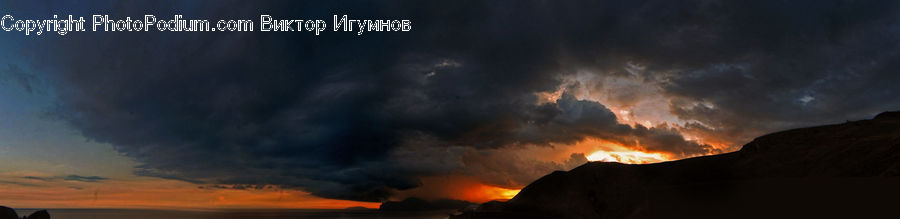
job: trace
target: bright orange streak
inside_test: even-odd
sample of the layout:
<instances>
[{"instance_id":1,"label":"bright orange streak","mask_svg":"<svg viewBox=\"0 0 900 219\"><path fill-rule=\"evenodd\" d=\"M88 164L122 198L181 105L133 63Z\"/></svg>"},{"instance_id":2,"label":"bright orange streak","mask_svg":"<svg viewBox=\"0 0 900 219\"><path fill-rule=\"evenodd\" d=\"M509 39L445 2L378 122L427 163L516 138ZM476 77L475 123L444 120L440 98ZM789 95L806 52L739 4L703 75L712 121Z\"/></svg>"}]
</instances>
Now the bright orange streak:
<instances>
[{"instance_id":1,"label":"bright orange streak","mask_svg":"<svg viewBox=\"0 0 900 219\"><path fill-rule=\"evenodd\" d=\"M581 153L585 154L585 158L590 161L597 161L616 162L634 164L640 164L662 162L678 158L674 155L665 152L647 151L640 150L640 146L626 146L618 143L597 138L587 138L582 141L569 145L562 145L554 148L554 150L535 151L535 152L551 159L551 161L558 162L565 161L573 153Z\"/></svg>"},{"instance_id":2,"label":"bright orange streak","mask_svg":"<svg viewBox=\"0 0 900 219\"><path fill-rule=\"evenodd\" d=\"M463 200L476 203L481 203L494 200L508 200L515 196L520 190L516 188L506 188L487 184L469 176L455 175L447 176L422 177L423 186L413 189L399 192L397 199L403 199L409 197L414 197L426 199L452 199Z\"/></svg>"},{"instance_id":3,"label":"bright orange streak","mask_svg":"<svg viewBox=\"0 0 900 219\"><path fill-rule=\"evenodd\" d=\"M500 197L504 198L505 199L511 199L517 195L521 190L522 189L509 189L499 188L500 190Z\"/></svg>"},{"instance_id":4,"label":"bright orange streak","mask_svg":"<svg viewBox=\"0 0 900 219\"><path fill-rule=\"evenodd\" d=\"M466 191L468 200L472 202L481 203L493 200L508 200L513 198L522 189L511 189L488 185L482 184L481 185L470 187L468 191Z\"/></svg>"},{"instance_id":5,"label":"bright orange streak","mask_svg":"<svg viewBox=\"0 0 900 219\"><path fill-rule=\"evenodd\" d=\"M615 162L631 164L640 164L655 163L664 161L668 160L662 154L654 153L649 153L638 151L596 151L585 157L590 161L594 161Z\"/></svg>"}]
</instances>

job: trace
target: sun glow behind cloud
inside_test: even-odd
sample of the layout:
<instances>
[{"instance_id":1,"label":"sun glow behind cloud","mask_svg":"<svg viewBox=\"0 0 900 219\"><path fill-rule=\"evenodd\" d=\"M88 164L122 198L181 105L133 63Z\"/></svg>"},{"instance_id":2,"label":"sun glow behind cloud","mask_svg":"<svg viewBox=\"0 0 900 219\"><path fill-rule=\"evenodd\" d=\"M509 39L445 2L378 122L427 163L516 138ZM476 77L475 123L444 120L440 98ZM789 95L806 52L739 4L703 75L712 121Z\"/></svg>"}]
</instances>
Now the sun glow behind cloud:
<instances>
[{"instance_id":1,"label":"sun glow behind cloud","mask_svg":"<svg viewBox=\"0 0 900 219\"><path fill-rule=\"evenodd\" d=\"M668 160L662 154L654 153L649 153L637 151L597 151L585 156L590 161L617 162L631 164L643 164L660 162Z\"/></svg>"},{"instance_id":2,"label":"sun glow behind cloud","mask_svg":"<svg viewBox=\"0 0 900 219\"><path fill-rule=\"evenodd\" d=\"M594 101L601 104L608 109L615 115L618 122L632 127L661 128L675 130L686 141L709 145L720 153L738 149L740 142L734 142L705 130L695 127L711 128L695 120L686 120L674 114L671 108L675 97L666 95L658 83L661 79L657 78L648 78L647 74L641 73L647 69L639 65L629 63L624 69L627 74L612 76L600 76L614 73L597 72L600 70L581 70L577 73L561 78L564 82L554 91L533 93L537 98L536 104L554 103L560 99L564 93L570 93L580 100ZM623 163L650 163L686 157L675 157L661 151L644 152L639 145L619 145L617 150L603 150L595 149L578 151L589 156L598 151L604 151L607 155L601 153L593 156L594 160L614 160L621 159ZM695 105L713 109L717 107L708 101L696 101ZM620 151L638 151L625 153ZM589 138L586 142L592 142ZM713 153L702 154L708 155Z\"/></svg>"}]
</instances>

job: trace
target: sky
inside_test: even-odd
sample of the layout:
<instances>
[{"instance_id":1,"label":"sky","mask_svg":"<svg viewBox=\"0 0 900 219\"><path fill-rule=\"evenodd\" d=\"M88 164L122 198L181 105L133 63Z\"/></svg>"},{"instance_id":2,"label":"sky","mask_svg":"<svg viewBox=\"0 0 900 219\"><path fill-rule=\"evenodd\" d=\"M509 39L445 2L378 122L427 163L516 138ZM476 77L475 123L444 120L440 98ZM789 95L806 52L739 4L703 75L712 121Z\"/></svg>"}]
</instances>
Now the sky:
<instances>
[{"instance_id":1,"label":"sky","mask_svg":"<svg viewBox=\"0 0 900 219\"><path fill-rule=\"evenodd\" d=\"M78 4L52 1L0 2L0 12L21 18L45 18L54 14L169 17L176 14L205 19L256 19L262 14L295 19L329 19L335 14L361 18L412 20L412 31L355 33L261 32L176 33L170 32L84 32L25 36L17 31L0 33L0 203L14 207L59 208L314 208L377 207L380 202L407 198L456 199L477 202L509 198L530 182L553 171L571 169L589 161L649 163L730 152L758 136L780 130L870 118L880 112L900 110L900 75L895 71L900 63L900 15L896 1L644 1L340 1L318 2L268 1L86 1Z\"/></svg>"}]
</instances>

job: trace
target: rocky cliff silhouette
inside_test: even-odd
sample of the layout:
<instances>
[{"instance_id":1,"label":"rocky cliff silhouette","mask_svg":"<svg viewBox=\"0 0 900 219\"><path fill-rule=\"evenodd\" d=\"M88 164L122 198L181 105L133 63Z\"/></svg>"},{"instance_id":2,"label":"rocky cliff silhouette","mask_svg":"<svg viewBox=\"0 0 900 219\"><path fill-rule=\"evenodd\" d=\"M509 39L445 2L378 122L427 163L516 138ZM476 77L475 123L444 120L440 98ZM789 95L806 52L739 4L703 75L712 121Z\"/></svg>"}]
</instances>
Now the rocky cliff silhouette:
<instances>
[{"instance_id":1,"label":"rocky cliff silhouette","mask_svg":"<svg viewBox=\"0 0 900 219\"><path fill-rule=\"evenodd\" d=\"M900 112L886 112L872 119L841 124L790 130L758 137L735 152L653 164L635 165L601 162L591 162L569 171L557 171L541 178L524 188L516 197L505 203L494 203L486 210L469 211L451 218L791 218L875 218L896 217L900 211L897 204L900 199Z\"/></svg>"},{"instance_id":2,"label":"rocky cliff silhouette","mask_svg":"<svg viewBox=\"0 0 900 219\"><path fill-rule=\"evenodd\" d=\"M2 206L0 206L0 219L20 219L14 209L8 207ZM35 212L28 216L21 218L24 219L50 219L50 217L49 213L45 210L40 210Z\"/></svg>"},{"instance_id":3,"label":"rocky cliff silhouette","mask_svg":"<svg viewBox=\"0 0 900 219\"><path fill-rule=\"evenodd\" d=\"M3 206L0 206L0 219L19 219L19 218L16 212L11 208Z\"/></svg>"}]
</instances>

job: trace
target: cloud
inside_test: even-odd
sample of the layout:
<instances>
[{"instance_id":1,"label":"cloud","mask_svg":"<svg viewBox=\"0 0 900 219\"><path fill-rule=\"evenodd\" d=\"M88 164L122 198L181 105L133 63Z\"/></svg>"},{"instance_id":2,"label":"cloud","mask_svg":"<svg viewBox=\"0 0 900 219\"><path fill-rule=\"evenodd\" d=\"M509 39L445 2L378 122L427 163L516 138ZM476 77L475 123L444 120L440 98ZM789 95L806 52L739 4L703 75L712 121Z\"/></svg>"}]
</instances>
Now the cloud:
<instances>
[{"instance_id":1,"label":"cloud","mask_svg":"<svg viewBox=\"0 0 900 219\"><path fill-rule=\"evenodd\" d=\"M46 182L53 181L61 180L70 181L89 182L91 183L104 181L109 179L109 178L97 176L90 176L70 175L65 176L57 176L47 177L29 176L25 176L21 178L33 180L48 181Z\"/></svg>"},{"instance_id":2,"label":"cloud","mask_svg":"<svg viewBox=\"0 0 900 219\"><path fill-rule=\"evenodd\" d=\"M852 3L840 1L830 1L824 4L809 4L802 2L783 4L763 1L743 4L734 6L753 10L727 11L712 11L699 14L706 17L729 16L708 24L710 34L718 36L715 45L723 47L705 50L702 44L685 44L700 51L722 51L717 58L697 63L658 63L648 60L655 68L674 68L672 75L662 86L667 94L673 96L672 111L681 118L697 121L717 129L713 132L736 143L744 142L757 135L781 129L867 118L879 112L899 109L897 87L884 82L900 79L895 72L897 56L890 52L898 47L897 2L880 2ZM762 18L755 16L763 12L769 15ZM708 106L697 106L700 101Z\"/></svg>"},{"instance_id":3,"label":"cloud","mask_svg":"<svg viewBox=\"0 0 900 219\"><path fill-rule=\"evenodd\" d=\"M97 4L122 15L177 12L199 17L256 17L260 11L283 16L323 16L352 12L351 16L413 19L412 32L354 34L328 33L322 36L300 33L80 33L27 40L24 53L58 90L59 102L53 113L92 140L113 144L118 152L142 162L135 174L209 184L270 185L303 189L321 197L370 201L386 200L395 191L421 186L420 176L467 172L476 175L493 172L541 170L562 167L559 163L518 168L531 160L481 160L474 169L464 159L473 155L527 144L544 145L575 143L587 137L601 138L641 150L664 152L683 157L719 152L707 144L686 140L682 133L720 138L728 143L740 142L762 132L809 124L868 116L875 112L899 107L896 67L896 3L888 1L867 3L821 2L599 1L463 2L450 1L419 4L412 2L353 2L331 3L235 2L218 6L191 7L191 3L159 4ZM633 89L653 88L668 102L665 109L686 124L624 125L604 103L565 93L557 100L540 104L536 93L560 91L565 79L580 72L604 78L634 77L643 79ZM627 100L643 96L616 92L614 102L635 104ZM419 157L440 160L415 166L404 160ZM8 3L10 7L45 12L41 7ZM528 181L529 176L508 176L505 183ZM807 96L816 97L809 102L796 101Z\"/></svg>"},{"instance_id":4,"label":"cloud","mask_svg":"<svg viewBox=\"0 0 900 219\"><path fill-rule=\"evenodd\" d=\"M68 181L72 181L91 182L98 182L110 179L108 178L96 176L85 176L73 175L69 175L63 178L63 179Z\"/></svg>"},{"instance_id":5,"label":"cloud","mask_svg":"<svg viewBox=\"0 0 900 219\"><path fill-rule=\"evenodd\" d=\"M55 178L49 177L51 178L45 177L30 176L26 176L21 178L35 180L46 181L50 181L54 179Z\"/></svg>"},{"instance_id":6,"label":"cloud","mask_svg":"<svg viewBox=\"0 0 900 219\"><path fill-rule=\"evenodd\" d=\"M7 68L4 70L0 70L0 83L7 84L17 84L21 86L28 93L40 92L36 87L40 86L41 82L38 77L32 74L27 73L17 65L13 64L7 64Z\"/></svg>"}]
</instances>

